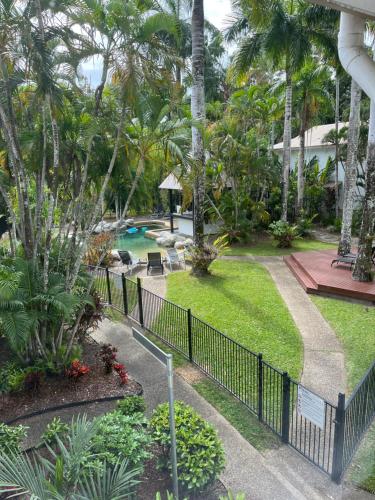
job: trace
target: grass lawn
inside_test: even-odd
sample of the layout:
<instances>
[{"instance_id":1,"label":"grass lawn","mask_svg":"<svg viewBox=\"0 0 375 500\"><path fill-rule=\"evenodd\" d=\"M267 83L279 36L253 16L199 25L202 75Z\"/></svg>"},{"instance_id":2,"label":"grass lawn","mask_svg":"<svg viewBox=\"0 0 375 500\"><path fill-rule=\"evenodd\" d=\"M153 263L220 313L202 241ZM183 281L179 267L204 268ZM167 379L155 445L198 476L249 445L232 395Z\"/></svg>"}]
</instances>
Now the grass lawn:
<instances>
[{"instance_id":1,"label":"grass lawn","mask_svg":"<svg viewBox=\"0 0 375 500\"><path fill-rule=\"evenodd\" d=\"M375 307L370 308L359 304L354 304L344 301L321 297L312 297L312 299L326 319L331 325L342 342L344 349L349 392L353 390L375 358ZM362 443L348 472L348 478L354 483L375 494L375 422Z\"/></svg>"},{"instance_id":2,"label":"grass lawn","mask_svg":"<svg viewBox=\"0 0 375 500\"><path fill-rule=\"evenodd\" d=\"M307 239L295 240L293 243L293 247L288 249L277 248L277 243L270 238L262 238L248 244L236 244L231 246L225 253L225 255L231 255L235 256L246 255L273 256L277 256L288 255L294 252L303 251L324 250L336 248L337 246L333 244L325 243L312 239Z\"/></svg>"},{"instance_id":3,"label":"grass lawn","mask_svg":"<svg viewBox=\"0 0 375 500\"><path fill-rule=\"evenodd\" d=\"M293 378L299 379L302 367L303 355L302 342L298 331L292 319L269 274L264 267L256 263L218 260L212 264L212 275L202 278L191 277L187 272L172 273L168 275L167 298L172 301L184 307L190 307L195 315L213 326L246 347L255 352L262 352L265 360L281 370L288 371Z\"/></svg>"}]
</instances>

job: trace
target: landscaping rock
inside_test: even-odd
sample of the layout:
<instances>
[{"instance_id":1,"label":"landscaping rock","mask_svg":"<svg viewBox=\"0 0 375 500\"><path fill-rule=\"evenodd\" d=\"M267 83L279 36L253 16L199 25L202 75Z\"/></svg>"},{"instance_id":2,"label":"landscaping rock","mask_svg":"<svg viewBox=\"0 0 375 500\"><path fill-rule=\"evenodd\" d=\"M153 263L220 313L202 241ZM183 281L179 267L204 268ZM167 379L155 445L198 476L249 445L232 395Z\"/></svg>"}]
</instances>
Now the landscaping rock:
<instances>
[{"instance_id":1,"label":"landscaping rock","mask_svg":"<svg viewBox=\"0 0 375 500\"><path fill-rule=\"evenodd\" d=\"M162 236L156 239L156 243L160 246L167 248L171 248L174 246L177 239L177 236L173 234L166 234L168 235Z\"/></svg>"},{"instance_id":2,"label":"landscaping rock","mask_svg":"<svg viewBox=\"0 0 375 500\"><path fill-rule=\"evenodd\" d=\"M130 218L131 219L128 219L125 221L126 225L131 226L133 226L135 222L134 219Z\"/></svg>"},{"instance_id":3,"label":"landscaping rock","mask_svg":"<svg viewBox=\"0 0 375 500\"><path fill-rule=\"evenodd\" d=\"M112 260L117 261L121 261L120 254L119 256L118 250L114 249L113 251L112 249L110 253Z\"/></svg>"}]
</instances>

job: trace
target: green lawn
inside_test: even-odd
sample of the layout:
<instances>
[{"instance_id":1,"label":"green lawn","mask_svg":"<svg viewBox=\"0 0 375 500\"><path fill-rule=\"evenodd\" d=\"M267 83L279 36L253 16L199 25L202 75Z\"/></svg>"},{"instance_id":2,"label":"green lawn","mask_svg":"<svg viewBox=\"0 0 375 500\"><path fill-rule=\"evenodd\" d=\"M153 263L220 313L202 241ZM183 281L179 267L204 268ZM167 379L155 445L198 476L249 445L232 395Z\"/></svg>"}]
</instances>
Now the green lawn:
<instances>
[{"instance_id":1,"label":"green lawn","mask_svg":"<svg viewBox=\"0 0 375 500\"><path fill-rule=\"evenodd\" d=\"M345 353L345 358L348 381L348 387L351 392L360 380L375 358L375 307L370 307L345 301L322 297L312 296L312 299L326 319L335 331L338 337L342 342Z\"/></svg>"},{"instance_id":2,"label":"green lawn","mask_svg":"<svg viewBox=\"0 0 375 500\"><path fill-rule=\"evenodd\" d=\"M236 244L231 246L225 253L227 255L231 255L235 256L244 255L273 256L277 256L288 255L293 252L304 251L323 250L336 248L336 245L325 243L312 239L307 239L295 240L293 243L293 247L288 249L277 248L277 243L270 238L256 240L255 242L244 245L245 244Z\"/></svg>"},{"instance_id":3,"label":"green lawn","mask_svg":"<svg viewBox=\"0 0 375 500\"><path fill-rule=\"evenodd\" d=\"M212 275L202 278L193 277L186 272L173 273L168 276L167 298L172 301L184 307L190 307L195 315L229 336L254 352L262 352L265 360L281 370L288 371L293 378L299 378L302 369L303 353L301 338L297 329L290 315L269 274L264 267L256 263L225 260L218 260L212 264Z\"/></svg>"},{"instance_id":4,"label":"green lawn","mask_svg":"<svg viewBox=\"0 0 375 500\"><path fill-rule=\"evenodd\" d=\"M375 307L370 308L359 304L354 304L344 301L321 297L312 297L314 302L335 331L342 342L344 349L349 392L353 390L375 358ZM348 471L348 476L351 481L362 488L375 494L375 422L362 442Z\"/></svg>"}]
</instances>

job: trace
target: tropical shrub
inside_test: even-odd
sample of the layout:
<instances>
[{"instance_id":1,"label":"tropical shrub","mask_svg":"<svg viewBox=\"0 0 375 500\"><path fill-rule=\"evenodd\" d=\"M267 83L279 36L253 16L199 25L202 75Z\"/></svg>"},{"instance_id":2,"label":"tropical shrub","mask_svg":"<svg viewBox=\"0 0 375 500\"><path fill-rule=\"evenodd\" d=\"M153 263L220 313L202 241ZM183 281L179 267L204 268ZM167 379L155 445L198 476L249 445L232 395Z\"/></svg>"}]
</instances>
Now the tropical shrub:
<instances>
[{"instance_id":1,"label":"tropical shrub","mask_svg":"<svg viewBox=\"0 0 375 500\"><path fill-rule=\"evenodd\" d=\"M124 415L132 415L138 413L144 414L146 410L146 405L143 396L127 396L117 402L117 410Z\"/></svg>"},{"instance_id":2,"label":"tropical shrub","mask_svg":"<svg viewBox=\"0 0 375 500\"><path fill-rule=\"evenodd\" d=\"M114 365L117 364L117 348L113 346L110 344L103 344L100 349L96 356L98 358L102 361L106 373L110 373L114 370Z\"/></svg>"},{"instance_id":3,"label":"tropical shrub","mask_svg":"<svg viewBox=\"0 0 375 500\"><path fill-rule=\"evenodd\" d=\"M305 211L301 211L301 212L297 220L297 226L298 234L301 236L308 236L313 226L314 221L318 215L319 214L314 214L313 216L309 217Z\"/></svg>"},{"instance_id":4,"label":"tropical shrub","mask_svg":"<svg viewBox=\"0 0 375 500\"><path fill-rule=\"evenodd\" d=\"M82 377L87 374L89 373L90 369L87 365L83 364L79 359L74 359L71 364L70 367L65 370L65 376L71 379L75 383Z\"/></svg>"},{"instance_id":5,"label":"tropical shrub","mask_svg":"<svg viewBox=\"0 0 375 500\"><path fill-rule=\"evenodd\" d=\"M61 421L60 417L54 417L52 421L48 424L47 424L46 428L41 437L42 442L49 445L57 444L58 438L60 439L69 432L70 426L67 424Z\"/></svg>"},{"instance_id":6,"label":"tropical shrub","mask_svg":"<svg viewBox=\"0 0 375 500\"><path fill-rule=\"evenodd\" d=\"M120 384L123 385L127 384L129 379L128 371L127 370L123 364L119 363L115 363L113 366L113 368L117 373L120 379Z\"/></svg>"},{"instance_id":7,"label":"tropical shrub","mask_svg":"<svg viewBox=\"0 0 375 500\"><path fill-rule=\"evenodd\" d=\"M194 270L194 274L199 275L203 275L207 274L210 266L214 261L228 246L228 234L223 234L216 239L212 244L205 242L202 247L194 245L188 248L188 253L190 257L192 264L192 269Z\"/></svg>"},{"instance_id":8,"label":"tropical shrub","mask_svg":"<svg viewBox=\"0 0 375 500\"><path fill-rule=\"evenodd\" d=\"M175 414L177 449L178 472L180 484L188 490L201 490L205 488L216 479L224 468L224 452L222 444L214 428L208 423L191 407L180 401L175 401ZM171 470L170 454L169 404L165 403L160 405L156 408L150 421L150 426L153 439L162 446L163 453L159 466Z\"/></svg>"},{"instance_id":9,"label":"tropical shrub","mask_svg":"<svg viewBox=\"0 0 375 500\"><path fill-rule=\"evenodd\" d=\"M26 437L28 428L22 425L14 426L9 426L3 423L0 423L0 456L4 454L16 453L20 451L20 445L23 439Z\"/></svg>"},{"instance_id":10,"label":"tropical shrub","mask_svg":"<svg viewBox=\"0 0 375 500\"><path fill-rule=\"evenodd\" d=\"M98 418L96 423L97 425L95 434L92 438L91 445L92 443L91 452L93 456L87 460L88 467L99 466L104 462L114 465L120 460L129 460L129 467L142 468L145 460L151 457L148 447L151 442L150 437L145 427L147 421L143 415L139 413L131 415L125 415L119 411L113 411Z\"/></svg>"},{"instance_id":11,"label":"tropical shrub","mask_svg":"<svg viewBox=\"0 0 375 500\"><path fill-rule=\"evenodd\" d=\"M293 226L289 224L289 223L285 221L280 220L270 224L269 228L272 235L275 240L278 241L278 248L289 248L292 246L292 242L299 237L298 230L297 226Z\"/></svg>"},{"instance_id":12,"label":"tropical shrub","mask_svg":"<svg viewBox=\"0 0 375 500\"><path fill-rule=\"evenodd\" d=\"M56 448L48 447L49 457L43 457L35 453L31 459L25 455L18 452L2 453L0 448L0 497L2 492L10 492L14 494L13 488L17 490L17 495L23 498L37 498L41 500L49 500L53 497L63 500L89 500L101 498L106 499L114 498L114 492L116 492L116 498L134 498L135 490L138 483L137 478L141 469L135 468L130 469L129 461L119 459L114 464L100 463L100 467L94 468L87 467L88 458L92 459L92 439L97 429L97 423L88 421L85 416L80 416L75 420L73 420L63 442L57 436L56 443Z\"/></svg>"},{"instance_id":13,"label":"tropical shrub","mask_svg":"<svg viewBox=\"0 0 375 500\"><path fill-rule=\"evenodd\" d=\"M97 235L92 236L89 242L88 250L84 258L84 264L95 266L99 264L103 266L110 266L113 262L113 258L111 253L112 247L113 249L114 238L112 234L108 232L104 233L104 232Z\"/></svg>"}]
</instances>

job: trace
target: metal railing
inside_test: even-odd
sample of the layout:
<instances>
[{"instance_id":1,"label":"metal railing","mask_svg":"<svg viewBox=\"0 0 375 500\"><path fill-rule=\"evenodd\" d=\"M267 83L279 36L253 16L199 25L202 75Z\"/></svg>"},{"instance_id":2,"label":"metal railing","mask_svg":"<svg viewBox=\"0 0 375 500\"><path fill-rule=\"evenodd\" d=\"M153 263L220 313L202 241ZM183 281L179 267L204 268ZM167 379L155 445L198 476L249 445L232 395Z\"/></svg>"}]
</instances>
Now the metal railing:
<instances>
[{"instance_id":1,"label":"metal railing","mask_svg":"<svg viewBox=\"0 0 375 500\"><path fill-rule=\"evenodd\" d=\"M298 391L304 386L289 377L288 373L280 371L265 361L260 353L253 352L198 318L192 314L190 309L183 308L143 288L140 279L134 280L106 269L90 267L88 271L95 274L95 286L104 301L130 318L177 351L240 401L264 424L279 436L284 443L288 444L300 453L312 463L331 476L334 481L340 482L343 474L348 466L362 438L375 416L375 361L345 405L345 395L339 393L337 405L320 398L324 406L324 424L319 426L306 418L297 409Z\"/></svg>"}]
</instances>

